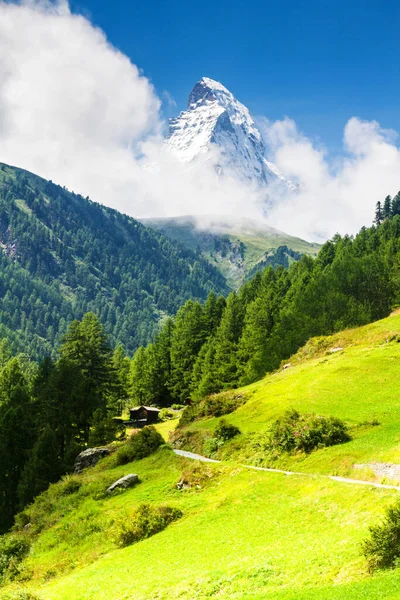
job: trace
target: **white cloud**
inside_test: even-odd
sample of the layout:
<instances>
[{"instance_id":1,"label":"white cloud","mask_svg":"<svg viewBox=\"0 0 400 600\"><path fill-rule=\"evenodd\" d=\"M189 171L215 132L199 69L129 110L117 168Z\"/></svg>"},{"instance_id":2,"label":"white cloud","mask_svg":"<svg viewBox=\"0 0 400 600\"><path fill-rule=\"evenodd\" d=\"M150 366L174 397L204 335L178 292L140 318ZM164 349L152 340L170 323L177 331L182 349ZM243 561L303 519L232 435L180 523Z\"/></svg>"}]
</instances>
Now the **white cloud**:
<instances>
[{"instance_id":1,"label":"white cloud","mask_svg":"<svg viewBox=\"0 0 400 600\"><path fill-rule=\"evenodd\" d=\"M286 175L300 183L300 191L297 195L281 198L270 215L270 219L280 228L293 233L314 239L331 237L335 232L346 233L355 233L362 225L368 225L372 222L375 203L390 193L394 194L400 187L400 152L395 144L396 132L382 129L377 122L366 122L354 117L347 122L344 131L342 159L330 160L326 150L315 146L312 141L300 133L292 120L286 119L272 123L265 121L263 125L264 134L271 148L271 158Z\"/></svg>"},{"instance_id":2,"label":"white cloud","mask_svg":"<svg viewBox=\"0 0 400 600\"><path fill-rule=\"evenodd\" d=\"M82 16L71 13L65 0L55 2L32 0L10 4L0 1L0 160L30 170L91 198L135 216L172 215L221 211L240 213L248 203L248 190L229 179L219 182L209 162L188 171L167 152L162 141L162 132L165 126L159 115L160 101L148 80L129 59L108 43L104 33ZM164 92L164 99L171 105L173 98Z\"/></svg>"},{"instance_id":3,"label":"white cloud","mask_svg":"<svg viewBox=\"0 0 400 600\"><path fill-rule=\"evenodd\" d=\"M223 214L260 218L264 197L260 190L239 183L231 177L216 178L211 159L186 169L169 154L162 143L162 135L165 125L160 116L160 102L150 82L128 58L108 43L104 33L81 15L72 14L67 1L27 0L11 3L0 0L0 160L30 170L98 201L137 217L191 214ZM272 223L284 230L312 238L327 237L337 232L354 232L361 226L371 222L375 202L400 187L400 153L395 144L395 132L380 129L379 124L351 118L345 127L343 157L340 161L331 161L325 149L317 146L299 131L293 120L286 119L272 123L265 121L263 127L272 160L287 177L297 180L301 186L299 194L280 198L270 216ZM161 95L170 109L174 102L166 91Z\"/></svg>"}]
</instances>

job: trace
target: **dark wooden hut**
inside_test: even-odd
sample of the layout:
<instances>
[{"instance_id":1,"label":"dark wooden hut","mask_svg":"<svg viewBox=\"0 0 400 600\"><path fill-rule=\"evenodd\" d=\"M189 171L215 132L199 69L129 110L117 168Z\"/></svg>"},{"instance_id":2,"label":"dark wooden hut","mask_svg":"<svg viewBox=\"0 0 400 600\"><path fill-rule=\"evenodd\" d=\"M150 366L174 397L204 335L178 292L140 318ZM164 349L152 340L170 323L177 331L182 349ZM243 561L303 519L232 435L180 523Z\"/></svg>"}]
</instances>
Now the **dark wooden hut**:
<instances>
[{"instance_id":1,"label":"dark wooden hut","mask_svg":"<svg viewBox=\"0 0 400 600\"><path fill-rule=\"evenodd\" d=\"M153 424L158 422L159 418L159 414L160 410L156 407L142 406L138 406L130 409L130 421L137 427L143 427L147 425Z\"/></svg>"}]
</instances>

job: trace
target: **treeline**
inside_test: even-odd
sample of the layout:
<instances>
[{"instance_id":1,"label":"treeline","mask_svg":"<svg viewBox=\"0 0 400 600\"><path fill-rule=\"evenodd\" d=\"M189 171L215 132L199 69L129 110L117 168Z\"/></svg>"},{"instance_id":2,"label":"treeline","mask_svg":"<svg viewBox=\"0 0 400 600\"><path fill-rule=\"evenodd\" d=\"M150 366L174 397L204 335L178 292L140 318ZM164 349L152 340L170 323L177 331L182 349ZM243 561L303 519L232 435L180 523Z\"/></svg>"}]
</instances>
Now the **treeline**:
<instances>
[{"instance_id":1,"label":"treeline","mask_svg":"<svg viewBox=\"0 0 400 600\"><path fill-rule=\"evenodd\" d=\"M400 214L400 190L393 198L389 195L385 198L384 202L378 201L376 205L375 216L374 222L377 227L387 219L390 219Z\"/></svg>"},{"instance_id":2,"label":"treeline","mask_svg":"<svg viewBox=\"0 0 400 600\"><path fill-rule=\"evenodd\" d=\"M165 315L173 315L188 298L204 301L211 290L225 294L228 290L223 276L199 255L129 217L24 171L0 163L0 335L8 338L14 351L27 351L31 357L39 359L54 352L66 331L68 323L91 310L98 315L113 345L123 344L127 352L132 353L141 345L151 341L158 329L159 320Z\"/></svg>"},{"instance_id":3,"label":"treeline","mask_svg":"<svg viewBox=\"0 0 400 600\"><path fill-rule=\"evenodd\" d=\"M376 227L363 228L357 236L336 236L322 247L317 258L304 256L287 270L281 267L265 269L242 287L238 293L231 293L226 300L211 293L204 305L190 300L178 311L175 319L166 321L163 329L153 343L137 351L132 362L132 391L137 402L166 404L200 398L207 394L253 382L279 366L282 360L289 357L312 336L330 334L350 326L357 326L385 317L399 300L400 216L391 214Z\"/></svg>"},{"instance_id":4,"label":"treeline","mask_svg":"<svg viewBox=\"0 0 400 600\"><path fill-rule=\"evenodd\" d=\"M23 356L12 357L4 341L0 347L0 533L4 532L12 525L14 514L66 472L70 471L79 452L88 445L100 445L114 439L118 434L118 428L111 416L120 413L128 395L130 363L120 346L113 352L108 344L100 322L93 313L88 313L79 321L72 322L59 350L59 358L56 362L47 357L40 365L29 361Z\"/></svg>"}]
</instances>

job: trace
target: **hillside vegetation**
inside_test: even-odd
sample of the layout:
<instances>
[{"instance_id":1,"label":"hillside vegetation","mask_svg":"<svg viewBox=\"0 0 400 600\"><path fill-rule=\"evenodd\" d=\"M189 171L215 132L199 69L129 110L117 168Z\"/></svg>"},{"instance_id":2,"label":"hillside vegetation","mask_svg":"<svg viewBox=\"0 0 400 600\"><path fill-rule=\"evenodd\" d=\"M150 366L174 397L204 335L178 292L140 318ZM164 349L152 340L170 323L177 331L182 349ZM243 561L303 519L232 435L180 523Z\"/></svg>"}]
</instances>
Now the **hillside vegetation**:
<instances>
[{"instance_id":1,"label":"hillside vegetation","mask_svg":"<svg viewBox=\"0 0 400 600\"><path fill-rule=\"evenodd\" d=\"M326 600L400 598L400 575L398 570L370 575L361 547L371 525L377 523L398 496L398 491L331 480L323 475L357 475L357 479L383 481L367 468L352 470L355 463L400 462L400 415L396 377L400 355L400 314L396 314L382 321L308 342L290 361L292 367L272 373L256 384L220 395L220 405L227 405L240 396L240 406L224 416L227 423L236 425L242 433L225 442L216 454L224 459L220 464L201 464L175 456L167 445L148 458L117 467L114 456L105 459L94 468L54 484L17 518L17 532L12 533L30 541L32 548L4 589L5 598L30 590L43 600L145 599L268 598L281 600L310 599ZM238 463L270 464L259 455L252 454L252 438L261 435L287 408L328 417L335 416L347 423L352 439L346 443L305 453L284 456L274 462L272 467L288 467L304 474L294 476L248 469ZM118 528L129 522L142 502L169 506L182 512L182 516L158 534L124 548L118 547ZM179 427L174 435L175 443L190 431L197 445L214 432L220 418L208 416ZM110 483L128 473L138 473L141 483L129 490L110 496L104 493Z\"/></svg>"},{"instance_id":2,"label":"hillside vegetation","mask_svg":"<svg viewBox=\"0 0 400 600\"><path fill-rule=\"evenodd\" d=\"M236 219L232 217L188 217L182 217L158 219L154 218L141 220L144 224L168 236L194 251L199 250L204 258L218 268L232 288L236 289L259 270L268 266L276 267L281 266L288 267L292 262L300 259L303 254L316 256L321 245L315 243L311 243L250 219Z\"/></svg>"},{"instance_id":3,"label":"hillside vegetation","mask_svg":"<svg viewBox=\"0 0 400 600\"><path fill-rule=\"evenodd\" d=\"M389 315L393 306L399 303L400 216L396 214L368 229L363 228L355 238L337 235L322 247L317 257L304 256L287 269L269 267L258 273L237 292L232 292L226 299L211 294L204 305L189 300L178 312L174 320L167 322L153 344L139 350L133 360L133 394L141 402L161 401L166 402L184 402L257 381L297 351L310 337L332 334L345 328L369 323Z\"/></svg>"},{"instance_id":4,"label":"hillside vegetation","mask_svg":"<svg viewBox=\"0 0 400 600\"><path fill-rule=\"evenodd\" d=\"M211 290L224 294L229 290L224 279L217 269L195 253L125 215L72 193L61 187L23 170L0 163L0 335L7 338L15 351L24 351L34 358L52 354L71 320L82 317L85 312L94 311L100 318L113 344L122 343L131 354L137 347L152 341L160 320L175 313L181 304L190 298L204 300Z\"/></svg>"},{"instance_id":5,"label":"hillside vegetation","mask_svg":"<svg viewBox=\"0 0 400 600\"><path fill-rule=\"evenodd\" d=\"M314 338L289 360L288 367L266 376L263 380L234 392L248 401L224 417L228 423L238 426L242 433L219 450L219 456L236 461L245 461L254 464L324 474L343 475L380 481L383 476L374 476L373 463L400 463L400 399L398 395L398 376L400 361L400 316L398 312L388 318L357 329L347 330L331 336ZM302 414L312 414L337 417L347 423L351 437L349 442L305 454L272 456L261 451L258 436L267 430L269 426L288 410L295 410ZM187 449L203 452L208 437L213 437L213 432L219 421L218 416L193 421L178 429L175 439L184 438ZM353 465L372 465L356 469ZM213 400L217 405L218 395ZM195 413L193 405L190 410Z\"/></svg>"}]
</instances>

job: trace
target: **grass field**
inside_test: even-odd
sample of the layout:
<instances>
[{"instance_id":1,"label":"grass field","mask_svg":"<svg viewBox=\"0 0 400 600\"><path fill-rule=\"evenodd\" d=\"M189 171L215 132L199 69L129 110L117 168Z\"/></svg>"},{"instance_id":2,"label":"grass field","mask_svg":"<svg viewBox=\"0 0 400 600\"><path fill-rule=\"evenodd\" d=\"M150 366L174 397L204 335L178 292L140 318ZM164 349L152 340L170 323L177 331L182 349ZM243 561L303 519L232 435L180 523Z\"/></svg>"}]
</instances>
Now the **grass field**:
<instances>
[{"instance_id":1,"label":"grass field","mask_svg":"<svg viewBox=\"0 0 400 600\"><path fill-rule=\"evenodd\" d=\"M136 488L109 500L98 501L86 500L84 504L61 519L57 525L40 537L25 568L34 572L33 583L40 584L40 596L47 600L85 599L206 598L211 597L228 598L297 597L292 593L317 586L338 586L365 578L363 585L370 584L364 559L360 556L360 543L366 534L368 525L382 513L383 507L394 500L396 493L392 491L361 488L306 476L295 477L252 471L236 467L213 465L204 467L211 477L202 489L178 491L174 485L186 463L164 448L154 457L139 462L134 466L144 482ZM155 536L125 549L116 549L112 539L113 521L143 500L166 503L181 508L184 517ZM103 524L100 532L96 524Z\"/></svg>"},{"instance_id":2,"label":"grass field","mask_svg":"<svg viewBox=\"0 0 400 600\"><path fill-rule=\"evenodd\" d=\"M353 440L349 443L320 450L309 455L286 456L270 465L310 472L356 476L360 478L362 471L352 469L353 464L376 462L389 462L400 463L400 390L399 383L400 361L400 315L397 314L376 323L328 337L312 340L290 360L291 367L268 376L261 381L240 390L251 398L248 402L225 419L236 425L246 434L265 430L270 423L289 409L295 409L300 412L339 417L348 423ZM190 425L193 430L213 431L219 419L205 419ZM228 451L233 460L250 458L249 452L242 452L240 440L236 440ZM331 354L330 349L344 348ZM372 473L363 473L368 479Z\"/></svg>"},{"instance_id":3,"label":"grass field","mask_svg":"<svg viewBox=\"0 0 400 600\"><path fill-rule=\"evenodd\" d=\"M43 528L35 537L31 552L24 564L21 577L26 579L8 587L6 591L32 589L44 600L63 600L228 599L319 600L400 599L400 569L370 575L361 550L361 542L367 535L369 525L378 523L386 507L398 498L397 491L342 483L323 478L320 474L338 474L372 478L371 472L352 471L352 464L360 462L400 462L400 405L398 376L400 364L400 314L371 325L311 341L290 361L292 365L243 390L249 398L248 402L226 418L243 430L242 441L251 433L262 431L287 408L341 417L351 426L352 442L303 455L282 458L273 465L290 467L305 474L293 476L249 470L238 465L239 460L252 459L239 439L228 445L224 463L200 465L178 457L166 446L149 458L121 467L111 468L111 459L106 459L95 468L72 478L81 481L81 488L68 496L61 494L65 482L52 486L47 498L37 500L32 510L42 514ZM168 505L182 509L183 517L155 536L123 549L117 547L115 533L119 522L129 519L133 509L142 501ZM142 482L137 487L112 497L106 497L103 492L112 481L130 472L138 473ZM191 429L206 432L214 429L217 419L205 419L189 425ZM177 490L176 485L183 473L194 483L189 489ZM165 437L175 427L176 421L158 426ZM344 348L331 354L331 348Z\"/></svg>"}]
</instances>

